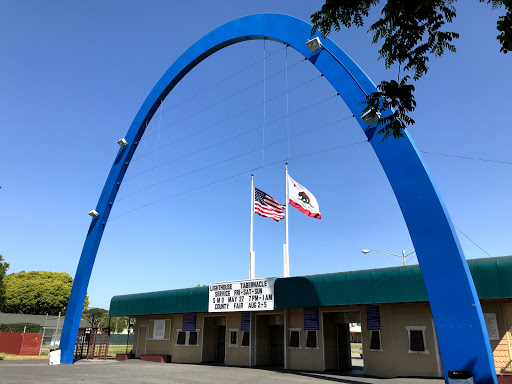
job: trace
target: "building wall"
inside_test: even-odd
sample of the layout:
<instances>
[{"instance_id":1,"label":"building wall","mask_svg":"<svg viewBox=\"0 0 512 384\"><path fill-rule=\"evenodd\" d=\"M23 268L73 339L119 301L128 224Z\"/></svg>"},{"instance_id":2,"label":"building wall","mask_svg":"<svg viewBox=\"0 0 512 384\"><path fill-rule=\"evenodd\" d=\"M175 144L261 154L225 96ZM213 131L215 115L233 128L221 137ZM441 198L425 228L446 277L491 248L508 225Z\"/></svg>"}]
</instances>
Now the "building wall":
<instances>
[{"instance_id":1,"label":"building wall","mask_svg":"<svg viewBox=\"0 0 512 384\"><path fill-rule=\"evenodd\" d=\"M344 311L360 311L362 344L365 374L380 377L412 376L437 377L443 374L429 303L405 303L403 304L379 304L381 329L381 351L370 351L371 332L367 330L366 306L336 306L319 308L320 328L317 334L317 348L306 348L306 332L304 328L304 308L288 308L287 313L286 336L284 343L289 369L320 371L327 369L336 369L337 362L336 351L336 324L345 324ZM251 347L242 347L241 312L216 314L198 313L196 326L198 330L198 346L176 346L177 330L182 328L183 314L144 316L137 317L135 332L139 325L147 325L148 335L152 336L152 319L169 319L170 326L166 328L166 337L170 340L145 340L147 354L171 354L173 362L194 363L206 362L215 360L216 327L221 319L225 318L226 332L226 344L225 365L249 366L250 354L256 365L270 365L270 326L283 323L283 310L251 313ZM495 301L487 300L482 302L483 313L495 313L500 340L491 341L497 373L512 373L512 303L504 301ZM409 343L408 326L424 327L427 353L409 352ZM289 348L289 328L300 328L300 348ZM238 331L238 346L229 346L230 328ZM134 352L137 347L138 334L134 338Z\"/></svg>"},{"instance_id":2,"label":"building wall","mask_svg":"<svg viewBox=\"0 0 512 384\"><path fill-rule=\"evenodd\" d=\"M173 352L172 361L178 363L201 363L202 360L201 355L201 343L203 335L202 332L204 331L201 329L203 322L203 318L204 314L200 313L197 313L196 318L196 331L198 331L198 344L193 346L181 345L176 345L177 339L177 330L182 329L183 325L183 314L174 314L174 320L175 318L171 340L173 348Z\"/></svg>"},{"instance_id":3,"label":"building wall","mask_svg":"<svg viewBox=\"0 0 512 384\"><path fill-rule=\"evenodd\" d=\"M166 319L171 318L171 315L166 316L162 316L154 315L156 316L144 317L137 317L136 322L137 337L134 338L134 346L133 350L137 352L137 346L139 347L139 354L166 354L171 355L172 351L171 340L151 340L152 331L152 327L150 327L150 320L157 319ZM140 333L141 329L146 332L145 337L140 338ZM146 326L148 328L139 328L142 326ZM170 331L166 329L167 336ZM144 340L145 346L141 346ZM139 340L141 344L138 346ZM172 318L171 320L171 326L172 324Z\"/></svg>"},{"instance_id":4,"label":"building wall","mask_svg":"<svg viewBox=\"0 0 512 384\"><path fill-rule=\"evenodd\" d=\"M361 307L362 347L364 359L364 369L366 374L382 377L396 377L396 368L394 362L394 350L393 335L391 331L392 327L391 311L389 305L380 305L380 314L381 328L380 332L381 340L381 347L382 351L378 351L370 350L371 332L367 330L367 323L366 306Z\"/></svg>"},{"instance_id":5,"label":"building wall","mask_svg":"<svg viewBox=\"0 0 512 384\"><path fill-rule=\"evenodd\" d=\"M428 303L410 303L406 304L389 304L379 305L381 322L381 351L370 351L371 332L367 330L366 313L366 307L362 306L362 329L364 364L366 374L385 377L408 376L438 377L437 346L434 341L434 335L431 311ZM409 352L409 341L408 326L425 326L425 338L427 353Z\"/></svg>"},{"instance_id":6,"label":"building wall","mask_svg":"<svg viewBox=\"0 0 512 384\"><path fill-rule=\"evenodd\" d=\"M397 376L413 376L438 377L438 371L436 353L438 347L435 343L431 310L428 303L415 303L413 304L396 304L389 306L392 314L392 329L391 331L394 343L394 357ZM425 326L425 337L427 353L409 352L409 337L406 326Z\"/></svg>"},{"instance_id":7,"label":"building wall","mask_svg":"<svg viewBox=\"0 0 512 384\"><path fill-rule=\"evenodd\" d=\"M196 327L198 330L198 336L199 344L194 346L181 346L176 345L177 337L177 329L182 329L183 319L183 314L171 314L169 315L163 315L141 316L136 317L135 333L133 350L137 352L137 344L139 340L145 339L145 348L141 346L142 350L142 354L159 354L172 355L172 362L201 363L201 335L200 324L202 324L202 314L197 314L196 323ZM153 326L151 320L166 319L166 323L165 338L170 340L152 340ZM141 326L147 326L147 334L145 338L140 339L138 333Z\"/></svg>"},{"instance_id":8,"label":"building wall","mask_svg":"<svg viewBox=\"0 0 512 384\"><path fill-rule=\"evenodd\" d=\"M249 366L249 347L242 347L242 341L243 333L240 329L241 323L241 312L237 312L233 313L229 313L227 317L226 336L227 337L226 344L226 365L243 366ZM236 329L238 334L237 339L237 346L230 346L229 343L230 333L230 329Z\"/></svg>"},{"instance_id":9,"label":"building wall","mask_svg":"<svg viewBox=\"0 0 512 384\"><path fill-rule=\"evenodd\" d=\"M292 349L288 348L289 360L289 369L314 370L319 371L323 370L323 357L322 330L323 328L320 320L320 329L317 333L317 348L312 349L306 347L306 332L304 329L304 312L303 308L292 308L288 310L288 328L300 328L300 349ZM285 348L289 347L288 346L289 331L288 333ZM321 317L320 312L319 315Z\"/></svg>"},{"instance_id":10,"label":"building wall","mask_svg":"<svg viewBox=\"0 0 512 384\"><path fill-rule=\"evenodd\" d=\"M512 339L511 335L512 325L512 303L491 300L481 302L483 313L486 314L494 313L496 315L496 319L499 335L499 340L490 340L491 347L495 363L496 373L499 374L508 374L512 373Z\"/></svg>"},{"instance_id":11,"label":"building wall","mask_svg":"<svg viewBox=\"0 0 512 384\"><path fill-rule=\"evenodd\" d=\"M217 320L227 318L222 324L226 324L226 347L225 364L229 365L244 366L249 366L249 347L241 347L243 332L240 331L241 313L231 313L212 316L211 314L203 313L197 313L196 322L196 329L198 332L198 345L193 346L183 345L176 345L177 339L177 330L182 329L183 323L183 314L178 314L143 316L136 317L135 333L133 345L133 351L137 351L137 343L139 339L138 331L140 326L147 326L147 334L141 339L145 341L145 346L142 350L142 354L161 354L172 355L172 361L179 363L191 363L214 362L216 358L216 327L222 323ZM170 340L151 340L153 332L153 325L151 320L157 319L167 319L165 334L165 338ZM229 346L229 329L238 329L238 347Z\"/></svg>"}]
</instances>

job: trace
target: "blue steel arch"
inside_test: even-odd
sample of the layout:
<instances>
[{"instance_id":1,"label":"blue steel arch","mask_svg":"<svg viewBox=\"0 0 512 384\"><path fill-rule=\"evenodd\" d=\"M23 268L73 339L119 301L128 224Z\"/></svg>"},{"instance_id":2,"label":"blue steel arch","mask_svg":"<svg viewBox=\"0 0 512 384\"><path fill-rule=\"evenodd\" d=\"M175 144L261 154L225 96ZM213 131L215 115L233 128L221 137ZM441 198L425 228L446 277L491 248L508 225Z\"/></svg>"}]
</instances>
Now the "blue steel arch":
<instances>
[{"instance_id":1,"label":"blue steel arch","mask_svg":"<svg viewBox=\"0 0 512 384\"><path fill-rule=\"evenodd\" d=\"M157 83L139 110L126 135L128 145L119 150L105 184L96 209L100 217L92 218L78 266L66 314L60 346L62 353L61 363L72 363L78 326L93 265L109 214L121 183L139 142L148 124L162 101L188 72L204 59L223 48L239 42L258 39L268 39L285 43L297 50L319 70L337 91L355 116L378 157L392 187L408 227L424 279L436 328L445 377L448 370L468 370L473 372L476 383L497 383L491 350L480 304L469 270L449 216L429 173L408 132L400 139L391 139L381 142L380 136L373 137L375 126L369 128L360 118L364 106L360 102L365 99L365 95L375 91L375 85L345 52L329 39L321 39L324 47L312 55L306 45L306 40L311 37L311 25L294 17L278 14L260 14L245 17L229 22L206 35L191 47L176 60Z\"/></svg>"}]
</instances>

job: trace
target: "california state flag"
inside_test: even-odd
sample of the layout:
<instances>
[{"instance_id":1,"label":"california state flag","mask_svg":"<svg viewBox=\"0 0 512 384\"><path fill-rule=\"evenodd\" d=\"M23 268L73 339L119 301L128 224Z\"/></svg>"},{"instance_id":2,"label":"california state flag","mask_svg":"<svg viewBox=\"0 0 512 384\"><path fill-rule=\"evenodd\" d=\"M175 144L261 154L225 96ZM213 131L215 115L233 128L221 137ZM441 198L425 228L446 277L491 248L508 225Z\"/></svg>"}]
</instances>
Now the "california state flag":
<instances>
[{"instance_id":1,"label":"california state flag","mask_svg":"<svg viewBox=\"0 0 512 384\"><path fill-rule=\"evenodd\" d=\"M288 175L288 182L289 204L291 205L306 215L310 217L321 219L321 215L319 211L319 206L315 197L304 187L300 184L295 181Z\"/></svg>"}]
</instances>

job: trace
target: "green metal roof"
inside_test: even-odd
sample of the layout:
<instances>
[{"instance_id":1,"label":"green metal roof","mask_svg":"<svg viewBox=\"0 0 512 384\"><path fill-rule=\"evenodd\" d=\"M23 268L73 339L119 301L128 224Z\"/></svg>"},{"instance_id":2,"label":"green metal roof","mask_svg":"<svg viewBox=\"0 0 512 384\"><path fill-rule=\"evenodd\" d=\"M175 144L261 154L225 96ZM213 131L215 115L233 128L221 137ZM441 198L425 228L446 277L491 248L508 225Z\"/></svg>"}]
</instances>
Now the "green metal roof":
<instances>
[{"instance_id":1,"label":"green metal roof","mask_svg":"<svg viewBox=\"0 0 512 384\"><path fill-rule=\"evenodd\" d=\"M111 300L109 312L110 316L139 315L150 314L185 313L198 312L208 312L208 287L197 287L195 288L182 289L134 294L118 296L114 296Z\"/></svg>"},{"instance_id":2,"label":"green metal roof","mask_svg":"<svg viewBox=\"0 0 512 384\"><path fill-rule=\"evenodd\" d=\"M413 302L429 301L427 295L419 265L347 272L277 279L275 283L275 308L283 308L359 304ZM110 304L110 316L204 312L208 312L208 286L194 288L114 296ZM512 256L503 257L467 260L480 299L495 299L512 298Z\"/></svg>"}]
</instances>

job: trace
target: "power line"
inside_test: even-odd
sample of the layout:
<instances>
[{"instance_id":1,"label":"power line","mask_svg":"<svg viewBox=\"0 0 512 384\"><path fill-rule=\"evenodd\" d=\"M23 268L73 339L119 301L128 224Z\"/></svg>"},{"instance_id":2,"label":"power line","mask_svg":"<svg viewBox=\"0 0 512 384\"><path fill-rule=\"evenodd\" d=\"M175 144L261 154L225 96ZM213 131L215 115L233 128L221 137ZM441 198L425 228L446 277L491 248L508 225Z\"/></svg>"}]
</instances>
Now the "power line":
<instances>
[{"instance_id":1,"label":"power line","mask_svg":"<svg viewBox=\"0 0 512 384\"><path fill-rule=\"evenodd\" d=\"M218 162L210 164L201 168L167 179L154 183L141 189L115 200L118 202L130 197L138 194L158 185L166 183L204 170L213 167L236 159L261 150L261 146L257 148ZM265 146L265 147L269 147L288 140L288 139L300 136L325 127L345 121L354 117L353 115L337 120L333 122L322 125L286 138L278 140Z\"/></svg>"},{"instance_id":2,"label":"power line","mask_svg":"<svg viewBox=\"0 0 512 384\"><path fill-rule=\"evenodd\" d=\"M163 113L165 113L181 105L210 90L221 84L226 81L240 74L250 68L262 62L264 60L260 59L246 67L233 74L214 84L208 87L188 98L166 109ZM287 47L284 47L270 54L266 57L270 57L284 50ZM305 60L301 60L301 62L303 61Z\"/></svg>"},{"instance_id":3,"label":"power line","mask_svg":"<svg viewBox=\"0 0 512 384\"><path fill-rule=\"evenodd\" d=\"M119 218L136 211L154 204L177 197L209 186L223 182L248 173L277 164L282 163L286 161L286 159L282 159L277 161L254 168L246 170L224 178L199 186L161 199L156 200L126 212L113 218L108 220L110 222L119 219ZM297 159L304 157L318 154L339 149L345 148L369 142L366 140L361 141L348 144L314 152L293 157L287 160Z\"/></svg>"},{"instance_id":4,"label":"power line","mask_svg":"<svg viewBox=\"0 0 512 384\"><path fill-rule=\"evenodd\" d=\"M228 180L243 174L247 174L247 170L242 172L238 173L216 181L206 184L197 187L183 192L166 197L146 204L126 212L113 218L107 221L110 222L119 219L119 218L151 205L173 198L180 196L184 194L192 192L206 187L212 185ZM259 168L254 168L257 169Z\"/></svg>"},{"instance_id":5,"label":"power line","mask_svg":"<svg viewBox=\"0 0 512 384\"><path fill-rule=\"evenodd\" d=\"M448 154L432 152L428 151L420 151L421 153L434 155L441 156L457 158L463 159L480 161L485 162L497 163L501 164L512 165L512 162L506 161L495 160L491 159L479 158L468 156L464 156Z\"/></svg>"},{"instance_id":6,"label":"power line","mask_svg":"<svg viewBox=\"0 0 512 384\"><path fill-rule=\"evenodd\" d=\"M116 220L121 217L151 205L176 197L216 184L223 182L241 175L278 164L287 161L315 155L350 147L355 145L367 143L367 140L364 140L322 150L283 159L254 168L240 172L222 179L211 182L186 191L163 198L143 205L108 220L108 222ZM259 150L262 148L257 148L257 149L247 152L208 166L175 177L149 186L141 190L116 200L119 201L125 199L159 184L174 180L203 170L251 153ZM490 253L485 250L461 230L457 226L453 225L455 229L483 252L490 257L494 257ZM332 122L298 134L290 137L291 138L334 124L353 117L353 114L352 116ZM278 143L290 139L286 138L270 144L268 146L274 145Z\"/></svg>"},{"instance_id":7,"label":"power line","mask_svg":"<svg viewBox=\"0 0 512 384\"><path fill-rule=\"evenodd\" d=\"M454 226L456 229L457 230L470 241L482 251L488 255L489 257L493 257L491 255L480 246L467 235L463 232L456 226L454 224Z\"/></svg>"},{"instance_id":8,"label":"power line","mask_svg":"<svg viewBox=\"0 0 512 384\"><path fill-rule=\"evenodd\" d=\"M166 147L170 146L177 143L210 129L229 120L242 115L247 112L256 108L262 105L262 103L259 103L227 118L213 124L190 134L154 150L141 155L136 158L132 160L132 162L136 161L145 156L147 156ZM291 90L295 90L319 78L323 77L323 75L320 75L307 81L299 85ZM282 93L277 95L274 97L267 100L268 101L273 100L285 94L286 93ZM187 119L188 117L180 121L180 122ZM158 131L151 134L152 135L160 131ZM172 124L166 127L170 127ZM164 127L162 130L166 128Z\"/></svg>"},{"instance_id":9,"label":"power line","mask_svg":"<svg viewBox=\"0 0 512 384\"><path fill-rule=\"evenodd\" d=\"M237 92L206 107L200 110L195 112L188 116L180 120L174 122L168 125L161 129L150 134L141 139L141 141L147 139L151 137L157 133L170 127L180 123L209 109L220 104L225 101L242 93L255 86L260 84L265 81L280 73L284 72L284 70L281 70L264 79L257 82ZM301 60L293 65L294 66L305 61Z\"/></svg>"},{"instance_id":10,"label":"power line","mask_svg":"<svg viewBox=\"0 0 512 384\"><path fill-rule=\"evenodd\" d=\"M353 146L360 144L368 143L368 140L364 140L360 141L349 144L338 146L322 150L306 154L295 156L288 159L292 160L305 157L314 155L328 152L348 147ZM282 162L285 160L281 161Z\"/></svg>"},{"instance_id":11,"label":"power line","mask_svg":"<svg viewBox=\"0 0 512 384\"><path fill-rule=\"evenodd\" d=\"M131 180L137 177L153 170L186 158L194 155L209 149L218 145L220 145L237 138L258 130L264 125L260 125L254 128L238 134L229 138L216 143L205 147L201 149L169 161L143 171L130 177L125 179L124 182ZM303 108L292 113L278 118L266 124L267 127L290 116L297 114L335 97L339 94L335 94L317 102ZM172 143L145 154L138 157L137 159L162 149L163 148L172 144Z\"/></svg>"}]
</instances>

